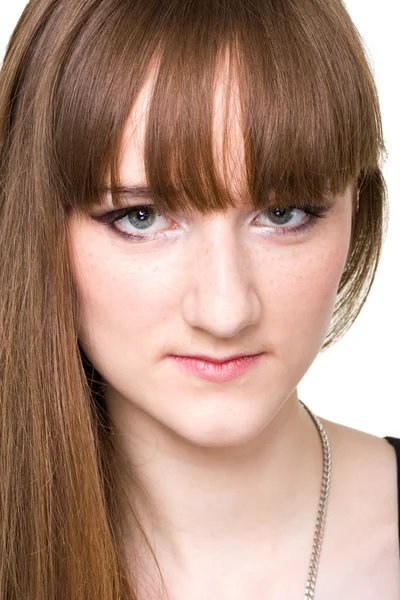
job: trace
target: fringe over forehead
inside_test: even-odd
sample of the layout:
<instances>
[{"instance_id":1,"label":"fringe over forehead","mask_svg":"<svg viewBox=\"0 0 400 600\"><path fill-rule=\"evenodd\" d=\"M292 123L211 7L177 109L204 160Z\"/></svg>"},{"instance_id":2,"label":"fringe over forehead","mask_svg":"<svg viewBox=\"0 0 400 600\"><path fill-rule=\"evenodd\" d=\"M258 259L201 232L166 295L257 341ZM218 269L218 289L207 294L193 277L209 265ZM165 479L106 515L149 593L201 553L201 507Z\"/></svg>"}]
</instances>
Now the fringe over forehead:
<instances>
[{"instance_id":1,"label":"fringe over forehead","mask_svg":"<svg viewBox=\"0 0 400 600\"><path fill-rule=\"evenodd\" d=\"M29 93L29 85L36 99L35 119L37 156L49 182L53 181L64 208L85 209L102 198L106 178L110 175L114 202L118 205L120 143L125 124L149 76L154 77L147 113L143 155L146 179L154 202L163 213L191 209L203 212L224 209L236 203L228 177L223 177L215 160L216 135L227 159L233 118L239 118L243 149L244 196L257 208L264 208L272 193L282 204L321 204L321 197L328 191L335 195L343 192L348 184L376 170L383 144L376 90L358 35L342 3L337 0L103 0L69 0L65 2L36 2L42 31L31 51L31 74L23 93ZM223 70L225 96L237 96L240 109L234 117L227 100L223 128L213 130L216 88Z\"/></svg>"}]
</instances>

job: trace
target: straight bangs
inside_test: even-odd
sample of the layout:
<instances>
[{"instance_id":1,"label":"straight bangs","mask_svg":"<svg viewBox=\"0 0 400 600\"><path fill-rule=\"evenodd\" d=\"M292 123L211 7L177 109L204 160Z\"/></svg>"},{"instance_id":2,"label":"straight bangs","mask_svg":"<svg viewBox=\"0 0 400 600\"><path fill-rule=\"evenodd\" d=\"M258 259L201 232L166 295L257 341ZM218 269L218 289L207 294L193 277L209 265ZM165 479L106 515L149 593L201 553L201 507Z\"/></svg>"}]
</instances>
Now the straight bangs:
<instances>
[{"instance_id":1,"label":"straight bangs","mask_svg":"<svg viewBox=\"0 0 400 600\"><path fill-rule=\"evenodd\" d=\"M361 183L378 168L379 155L384 148L376 89L357 33L341 3L330 0L265 0L218 2L212 0L169 2L158 0L147 2L99 2L92 0L87 2L75 1L76 9L72 22L70 3L55 3L46 23L47 35L41 36L41 44L51 44L54 50L51 56L37 48L36 54L42 65L41 88L52 118L46 135L35 139L46 144L37 154L47 161L47 172L58 190L64 208L85 211L102 200L109 186L114 206L121 206L130 184L119 179L123 130L142 90L151 77L152 85L146 111L143 155L145 182L152 202L163 213L220 211L244 201L255 208L325 205L328 195L342 194L351 181ZM236 121L239 125L242 153L235 172L229 171L232 132ZM223 78L224 110L221 128L214 130L216 88ZM70 24L61 37L58 29L64 21L61 13L68 11ZM240 173L241 189L232 190L232 176ZM222 147L222 173L218 166L215 147ZM44 114L38 119L46 127Z\"/></svg>"}]
</instances>

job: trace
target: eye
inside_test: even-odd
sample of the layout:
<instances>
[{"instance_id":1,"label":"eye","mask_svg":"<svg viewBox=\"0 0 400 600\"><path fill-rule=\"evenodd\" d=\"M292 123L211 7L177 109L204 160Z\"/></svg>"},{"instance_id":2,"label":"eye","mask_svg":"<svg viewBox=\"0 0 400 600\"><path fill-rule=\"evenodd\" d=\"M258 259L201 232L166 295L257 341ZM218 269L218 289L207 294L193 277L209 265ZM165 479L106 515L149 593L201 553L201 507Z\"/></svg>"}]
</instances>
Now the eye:
<instances>
[{"instance_id":1,"label":"eye","mask_svg":"<svg viewBox=\"0 0 400 600\"><path fill-rule=\"evenodd\" d=\"M275 235L300 235L312 229L319 219L324 219L327 212L331 209L332 205L326 206L304 206L302 209L291 206L287 208L275 207L265 210L259 214L257 220L261 219L266 216L269 222L267 227L262 223L260 229L265 231L267 235L271 233Z\"/></svg>"},{"instance_id":2,"label":"eye","mask_svg":"<svg viewBox=\"0 0 400 600\"><path fill-rule=\"evenodd\" d=\"M170 226L172 220L158 212L153 204L132 206L121 209L110 211L102 215L92 215L93 219L102 223L121 237L133 241L149 241L166 236L166 231L176 229L176 226Z\"/></svg>"},{"instance_id":3,"label":"eye","mask_svg":"<svg viewBox=\"0 0 400 600\"><path fill-rule=\"evenodd\" d=\"M272 225L277 226L283 226L289 224L296 226L300 224L304 220L304 216L308 213L306 210L302 210L294 207L284 208L277 207L260 213L260 219L264 215L268 215L268 219L272 222Z\"/></svg>"},{"instance_id":4,"label":"eye","mask_svg":"<svg viewBox=\"0 0 400 600\"><path fill-rule=\"evenodd\" d=\"M145 206L140 206L127 209L129 210L125 214L115 220L114 223L118 223L122 225L124 229L130 230L132 233L135 229L155 233L156 227L151 228L156 221L160 221L160 218L165 220L168 225L168 219L154 209L154 207L150 205ZM130 229L131 225L134 229Z\"/></svg>"}]
</instances>

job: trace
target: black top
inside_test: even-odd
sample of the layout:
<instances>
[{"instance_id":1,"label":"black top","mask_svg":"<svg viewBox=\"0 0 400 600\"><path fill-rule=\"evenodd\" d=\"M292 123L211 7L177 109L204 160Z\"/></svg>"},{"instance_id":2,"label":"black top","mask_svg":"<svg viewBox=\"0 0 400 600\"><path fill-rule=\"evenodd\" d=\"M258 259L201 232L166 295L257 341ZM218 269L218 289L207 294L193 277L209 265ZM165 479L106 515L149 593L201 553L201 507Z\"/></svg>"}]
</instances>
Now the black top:
<instances>
[{"instance_id":1,"label":"black top","mask_svg":"<svg viewBox=\"0 0 400 600\"><path fill-rule=\"evenodd\" d=\"M395 448L397 459L397 473L398 493L398 500L399 522L399 540L400 538L400 439L388 436L387 436L383 439L385 439Z\"/></svg>"}]
</instances>

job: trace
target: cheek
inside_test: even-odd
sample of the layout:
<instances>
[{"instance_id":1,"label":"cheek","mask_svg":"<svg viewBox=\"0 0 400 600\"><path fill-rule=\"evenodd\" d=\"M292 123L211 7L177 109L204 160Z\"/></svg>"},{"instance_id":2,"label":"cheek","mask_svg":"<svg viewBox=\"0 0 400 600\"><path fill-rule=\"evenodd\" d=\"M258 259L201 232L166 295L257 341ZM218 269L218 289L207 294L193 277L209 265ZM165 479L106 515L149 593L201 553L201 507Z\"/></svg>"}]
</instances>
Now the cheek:
<instances>
[{"instance_id":1,"label":"cheek","mask_svg":"<svg viewBox=\"0 0 400 600\"><path fill-rule=\"evenodd\" d=\"M118 365L128 364L134 355L136 361L143 357L145 347L151 348L150 337L164 330L174 306L176 312L176 298L177 282L167 273L174 273L173 264L166 264L166 261L158 261L156 266L151 266L151 261L142 260L133 260L131 254L118 252L111 245L106 247L95 236L91 237L89 229L81 228L73 233L73 258L74 280L77 294L80 323L78 333L81 347L97 370L106 378L112 374L108 371Z\"/></svg>"},{"instance_id":2,"label":"cheek","mask_svg":"<svg viewBox=\"0 0 400 600\"><path fill-rule=\"evenodd\" d=\"M271 305L266 310L267 329L278 350L288 363L305 371L312 362L323 344L333 315L339 284L347 259L349 236L341 235L314 245L314 249L299 248L298 254L287 261L287 267L278 273L275 270L274 292L271 296ZM268 306L268 292L266 292L267 304Z\"/></svg>"}]
</instances>

